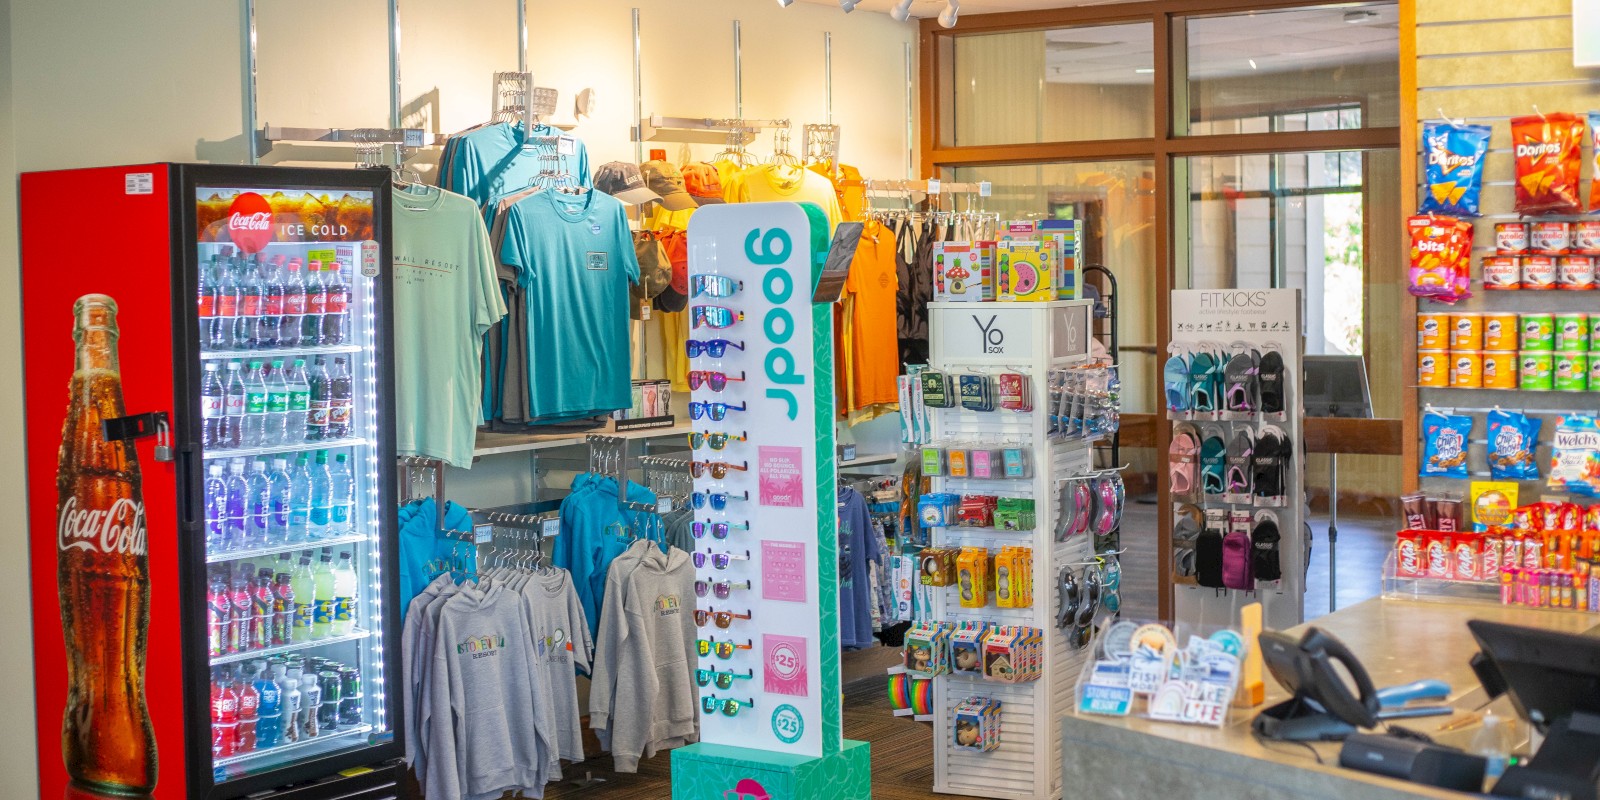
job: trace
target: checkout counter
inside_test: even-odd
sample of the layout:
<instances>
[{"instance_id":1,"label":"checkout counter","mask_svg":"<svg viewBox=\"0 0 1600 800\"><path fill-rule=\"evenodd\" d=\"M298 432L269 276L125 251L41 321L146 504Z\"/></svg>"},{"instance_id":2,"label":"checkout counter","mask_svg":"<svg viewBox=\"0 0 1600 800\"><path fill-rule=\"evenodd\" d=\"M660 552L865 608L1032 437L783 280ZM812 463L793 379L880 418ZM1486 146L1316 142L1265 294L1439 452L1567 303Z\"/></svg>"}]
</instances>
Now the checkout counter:
<instances>
[{"instance_id":1,"label":"checkout counter","mask_svg":"<svg viewBox=\"0 0 1600 800\"><path fill-rule=\"evenodd\" d=\"M1100 800L1144 800L1148 798L1226 798L1230 800L1339 799L1459 798L1466 795L1338 767L1340 742L1302 743L1257 740L1250 723L1258 712L1289 697L1270 675L1265 675L1266 703L1251 709L1235 708L1227 724L1220 728L1158 722L1142 718L1071 714L1062 719L1063 796L1088 795ZM1590 633L1600 619L1594 614L1505 606L1374 598L1288 631L1297 637L1310 623L1340 639L1364 665L1375 686L1384 687L1432 677L1451 684L1454 715L1397 720L1394 724L1427 734L1440 744L1466 748L1479 728L1475 723L1446 733L1440 727L1477 709L1488 698L1468 662L1479 649L1466 623L1476 619L1574 634ZM1515 713L1506 697L1501 697L1488 707L1515 729L1514 741L1526 741L1528 727Z\"/></svg>"}]
</instances>

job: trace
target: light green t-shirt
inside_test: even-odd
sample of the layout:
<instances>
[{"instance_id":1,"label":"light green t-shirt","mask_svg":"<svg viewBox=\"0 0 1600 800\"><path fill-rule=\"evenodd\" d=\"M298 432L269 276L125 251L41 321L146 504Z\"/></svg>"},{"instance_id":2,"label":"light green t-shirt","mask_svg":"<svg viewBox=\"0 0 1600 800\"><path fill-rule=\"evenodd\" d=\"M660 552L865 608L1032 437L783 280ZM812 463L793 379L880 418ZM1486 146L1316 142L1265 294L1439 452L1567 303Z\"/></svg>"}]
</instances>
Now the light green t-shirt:
<instances>
[{"instance_id":1,"label":"light green t-shirt","mask_svg":"<svg viewBox=\"0 0 1600 800\"><path fill-rule=\"evenodd\" d=\"M471 468L477 426L482 422L481 383L481 353L485 331L507 312L496 282L494 256L485 225L475 203L467 197L432 187L421 187L421 194L396 189L393 196L394 344L396 364L396 442L398 454L439 458L453 466Z\"/></svg>"}]
</instances>

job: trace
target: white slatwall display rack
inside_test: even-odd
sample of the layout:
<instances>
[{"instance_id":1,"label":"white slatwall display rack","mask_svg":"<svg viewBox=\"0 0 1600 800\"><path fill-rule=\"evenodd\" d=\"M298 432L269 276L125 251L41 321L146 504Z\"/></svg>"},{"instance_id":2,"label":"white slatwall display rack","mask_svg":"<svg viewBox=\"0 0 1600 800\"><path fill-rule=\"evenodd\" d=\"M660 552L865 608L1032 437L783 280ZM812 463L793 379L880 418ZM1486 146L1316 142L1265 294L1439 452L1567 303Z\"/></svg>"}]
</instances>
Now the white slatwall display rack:
<instances>
[{"instance_id":1,"label":"white slatwall display rack","mask_svg":"<svg viewBox=\"0 0 1600 800\"><path fill-rule=\"evenodd\" d=\"M1089 649L1073 650L1055 622L1059 599L1054 580L1063 565L1083 563L1091 557L1093 536L1085 533L1063 543L1055 542L1057 480L1089 471L1093 441L1084 439L1051 442L1047 434L1049 370L1082 364L1088 359L1090 301L1058 301L1033 303L930 302L931 367L955 376L962 372L1023 372L1031 378L1034 412L973 412L961 408L931 409L934 441L1015 442L1029 447L1034 472L1031 480L934 478L932 491L1034 498L1037 524L1031 532L952 527L933 529L933 545L950 547L983 546L993 553L1007 545L1031 546L1034 556L1034 605L1023 609L997 608L992 598L985 608L961 608L955 587L933 587L932 619L944 622L980 621L994 624L1031 626L1043 630L1047 643L1043 677L1035 681L1012 684L959 675L942 675L934 678L934 791L983 798L1061 798L1060 719L1071 708L1075 683ZM973 696L994 698L1002 703L1000 747L986 752L956 747L953 742L953 710L962 700Z\"/></svg>"},{"instance_id":2,"label":"white slatwall display rack","mask_svg":"<svg viewBox=\"0 0 1600 800\"><path fill-rule=\"evenodd\" d=\"M1303 390L1303 317L1299 289L1264 290L1178 290L1171 292L1171 341L1192 353L1204 344L1229 346L1239 341L1264 353L1267 345L1276 344L1284 361L1284 421L1256 422L1198 419L1191 420L1196 426L1216 425L1223 428L1225 445L1235 427L1249 425L1258 435L1266 424L1275 425L1285 433L1294 448L1285 488L1286 505L1271 509L1279 521L1281 581L1258 583L1255 592L1201 587L1192 578L1180 579L1174 590L1174 619L1203 627L1237 627L1239 609L1252 602L1262 602L1264 627L1281 631L1302 623L1309 541L1304 483L1305 474ZM1249 505L1207 500L1201 508L1251 509ZM1174 515L1178 500L1163 512ZM1174 425L1181 418L1167 412ZM1171 559L1171 552L1160 557Z\"/></svg>"}]
</instances>

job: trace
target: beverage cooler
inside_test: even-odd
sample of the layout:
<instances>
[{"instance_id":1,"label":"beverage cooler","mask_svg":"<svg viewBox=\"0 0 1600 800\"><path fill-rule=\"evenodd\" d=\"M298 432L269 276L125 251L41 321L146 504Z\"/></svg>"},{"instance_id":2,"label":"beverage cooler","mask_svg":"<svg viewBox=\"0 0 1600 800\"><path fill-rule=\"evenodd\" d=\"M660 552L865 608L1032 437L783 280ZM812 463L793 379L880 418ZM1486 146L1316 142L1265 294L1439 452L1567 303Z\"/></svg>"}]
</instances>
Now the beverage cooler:
<instances>
[{"instance_id":1,"label":"beverage cooler","mask_svg":"<svg viewBox=\"0 0 1600 800\"><path fill-rule=\"evenodd\" d=\"M388 174L382 171L152 164L24 174L20 181L30 554L40 777L42 797L234 798L273 789L290 798L397 796L400 707L384 686L399 683L391 333Z\"/></svg>"}]
</instances>

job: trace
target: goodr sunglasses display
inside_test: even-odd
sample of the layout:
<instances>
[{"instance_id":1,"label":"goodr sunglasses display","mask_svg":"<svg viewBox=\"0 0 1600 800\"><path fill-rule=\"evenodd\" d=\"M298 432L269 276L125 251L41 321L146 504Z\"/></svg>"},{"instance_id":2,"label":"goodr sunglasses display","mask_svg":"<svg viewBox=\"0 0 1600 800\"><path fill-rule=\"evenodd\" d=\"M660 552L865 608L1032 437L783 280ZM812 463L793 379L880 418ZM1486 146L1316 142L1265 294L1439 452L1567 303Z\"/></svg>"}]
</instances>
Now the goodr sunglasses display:
<instances>
[{"instance_id":1,"label":"goodr sunglasses display","mask_svg":"<svg viewBox=\"0 0 1600 800\"><path fill-rule=\"evenodd\" d=\"M698 597L703 598L712 593L717 599L727 599L733 589L748 590L752 588L752 582L747 580L737 583L726 581L712 582L698 579L695 583L695 592Z\"/></svg>"},{"instance_id":2,"label":"goodr sunglasses display","mask_svg":"<svg viewBox=\"0 0 1600 800\"><path fill-rule=\"evenodd\" d=\"M692 279L692 296L697 297L702 295L712 297L723 298L731 296L743 288L743 283L726 276L725 275L695 275Z\"/></svg>"},{"instance_id":3,"label":"goodr sunglasses display","mask_svg":"<svg viewBox=\"0 0 1600 800\"><path fill-rule=\"evenodd\" d=\"M753 669L744 674L732 672L719 672L714 669L706 669L702 668L695 671L697 685L703 688L715 684L716 688L729 691L737 679L753 679Z\"/></svg>"},{"instance_id":4,"label":"goodr sunglasses display","mask_svg":"<svg viewBox=\"0 0 1600 800\"><path fill-rule=\"evenodd\" d=\"M743 411L747 410L747 404L741 403L736 405L720 402L711 402L691 401L689 405L691 418L697 420L708 417L713 421L721 421L725 419L728 411Z\"/></svg>"},{"instance_id":5,"label":"goodr sunglasses display","mask_svg":"<svg viewBox=\"0 0 1600 800\"><path fill-rule=\"evenodd\" d=\"M699 449L708 446L713 450L719 451L724 449L730 440L737 441L747 441L747 435L743 433L739 434L733 434L725 432L692 432L687 435L691 449Z\"/></svg>"},{"instance_id":6,"label":"goodr sunglasses display","mask_svg":"<svg viewBox=\"0 0 1600 800\"><path fill-rule=\"evenodd\" d=\"M724 716L735 717L743 708L753 708L754 704L753 699L746 701L731 698L721 699L711 695L702 697L702 712L706 714L715 713L719 708Z\"/></svg>"},{"instance_id":7,"label":"goodr sunglasses display","mask_svg":"<svg viewBox=\"0 0 1600 800\"><path fill-rule=\"evenodd\" d=\"M685 344L688 357L693 358L705 354L717 359L723 357L729 347L742 351L746 350L743 341L736 342L725 339L713 339L711 340L687 340Z\"/></svg>"},{"instance_id":8,"label":"goodr sunglasses display","mask_svg":"<svg viewBox=\"0 0 1600 800\"><path fill-rule=\"evenodd\" d=\"M751 556L748 550L741 555L732 553L701 552L697 551L693 555L693 563L697 569L704 568L708 560L715 569L722 570L728 569L732 561L749 561Z\"/></svg>"},{"instance_id":9,"label":"goodr sunglasses display","mask_svg":"<svg viewBox=\"0 0 1600 800\"><path fill-rule=\"evenodd\" d=\"M739 614L729 611L717 611L713 609L695 609L694 618L697 626L704 627L713 621L718 628L726 629L730 627L734 620L747 620L752 619L753 613L749 611L743 614Z\"/></svg>"},{"instance_id":10,"label":"goodr sunglasses display","mask_svg":"<svg viewBox=\"0 0 1600 800\"><path fill-rule=\"evenodd\" d=\"M691 495L693 507L698 510L708 506L714 510L725 510L729 501L748 501L749 495L748 490L736 496L725 492L695 492Z\"/></svg>"},{"instance_id":11,"label":"goodr sunglasses display","mask_svg":"<svg viewBox=\"0 0 1600 800\"><path fill-rule=\"evenodd\" d=\"M692 329L704 328L721 329L729 327L744 320L744 312L720 306L696 306L691 309Z\"/></svg>"},{"instance_id":12,"label":"goodr sunglasses display","mask_svg":"<svg viewBox=\"0 0 1600 800\"><path fill-rule=\"evenodd\" d=\"M742 382L746 380L743 371L736 376L731 376L724 372L695 370L688 372L687 377L691 390L697 390L703 386L709 386L711 391L720 392L724 390L729 382Z\"/></svg>"}]
</instances>

